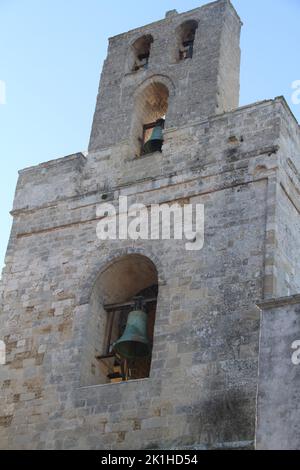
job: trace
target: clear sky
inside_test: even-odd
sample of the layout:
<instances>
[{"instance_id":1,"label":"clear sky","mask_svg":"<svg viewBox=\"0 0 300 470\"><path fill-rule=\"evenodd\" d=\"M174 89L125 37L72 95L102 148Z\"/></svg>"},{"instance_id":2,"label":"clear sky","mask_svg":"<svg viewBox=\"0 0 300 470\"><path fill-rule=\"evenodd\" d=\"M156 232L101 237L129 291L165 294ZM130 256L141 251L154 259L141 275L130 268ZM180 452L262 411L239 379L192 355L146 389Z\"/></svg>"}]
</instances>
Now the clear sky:
<instances>
[{"instance_id":1,"label":"clear sky","mask_svg":"<svg viewBox=\"0 0 300 470\"><path fill-rule=\"evenodd\" d=\"M209 2L200 0L153 0L149 2L137 0L0 0L0 153L2 165L0 175L0 267L2 266L10 229L11 219L9 215L12 205L18 169L87 149L90 130L97 92L100 71L106 55L108 37L118 34L139 26L164 18L166 10L176 9L181 12L195 8ZM300 80L299 59L300 29L300 0L232 0L244 23L242 32L241 105L281 95L285 96L295 115L300 121L300 106L292 103L292 82ZM6 88L6 104L1 104L1 93L4 81Z\"/></svg>"}]
</instances>

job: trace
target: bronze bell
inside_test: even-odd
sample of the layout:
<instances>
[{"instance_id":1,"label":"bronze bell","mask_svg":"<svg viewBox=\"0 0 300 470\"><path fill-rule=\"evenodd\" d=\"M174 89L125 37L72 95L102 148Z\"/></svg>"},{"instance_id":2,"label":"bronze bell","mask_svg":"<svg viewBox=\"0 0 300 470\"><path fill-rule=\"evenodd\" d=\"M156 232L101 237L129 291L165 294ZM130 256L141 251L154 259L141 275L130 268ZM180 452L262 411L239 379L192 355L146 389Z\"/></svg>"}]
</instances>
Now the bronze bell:
<instances>
[{"instance_id":1,"label":"bronze bell","mask_svg":"<svg viewBox=\"0 0 300 470\"><path fill-rule=\"evenodd\" d=\"M126 327L123 335L114 344L113 348L116 354L122 358L127 359L134 359L148 357L151 353L151 346L147 332L147 314L143 309L143 303L142 298L137 298L134 310L129 314Z\"/></svg>"},{"instance_id":2,"label":"bronze bell","mask_svg":"<svg viewBox=\"0 0 300 470\"><path fill-rule=\"evenodd\" d=\"M159 119L158 121L157 119L155 126L152 131L151 137L149 139L144 145L143 151L146 154L152 153L158 151L162 152L163 138L163 132L165 121L164 119Z\"/></svg>"}]
</instances>

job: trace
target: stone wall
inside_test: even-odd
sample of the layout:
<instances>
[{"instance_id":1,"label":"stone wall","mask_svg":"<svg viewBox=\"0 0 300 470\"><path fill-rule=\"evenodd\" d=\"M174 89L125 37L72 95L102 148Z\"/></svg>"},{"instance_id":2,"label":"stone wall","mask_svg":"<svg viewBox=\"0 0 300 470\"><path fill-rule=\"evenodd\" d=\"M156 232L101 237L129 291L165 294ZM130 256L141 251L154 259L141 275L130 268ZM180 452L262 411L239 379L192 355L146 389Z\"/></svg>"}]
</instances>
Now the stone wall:
<instances>
[{"instance_id":1,"label":"stone wall","mask_svg":"<svg viewBox=\"0 0 300 470\"><path fill-rule=\"evenodd\" d=\"M279 156L280 162L278 173L277 202L276 207L277 218L276 229L276 237L277 247L275 264L276 268L275 276L276 282L276 295L279 297L287 296L296 294L300 292L300 261L299 257L300 249L300 203L299 199L300 189L300 139L299 126L296 120L289 120L286 115L282 122L282 130L280 144L281 151Z\"/></svg>"},{"instance_id":2,"label":"stone wall","mask_svg":"<svg viewBox=\"0 0 300 470\"><path fill-rule=\"evenodd\" d=\"M293 354L297 352L297 348L292 348L294 342L298 341L298 351L300 343L300 312L299 295L270 300L259 305L262 311L259 370L260 376L258 394L258 400L256 444L257 449L274 450L299 450L300 445L299 424L300 415L299 406L300 396L299 392L300 374L300 367L293 359ZM298 352L296 358L300 356Z\"/></svg>"},{"instance_id":3,"label":"stone wall","mask_svg":"<svg viewBox=\"0 0 300 470\"><path fill-rule=\"evenodd\" d=\"M13 232L2 285L4 291L1 330L8 347L8 364L1 368L2 392L1 447L44 448L111 448L195 446L251 446L254 440L259 326L259 315L254 303L264 296L265 274L266 225L275 203L272 194L272 184L278 163L277 145L280 139L281 124L287 113L283 100L275 100L240 109L189 127L167 132L163 153L124 163L119 168L112 164L110 183L103 178L107 171L108 160L99 160L100 153L66 158L21 172L16 197ZM84 348L89 339L85 326L90 313L90 295L97 276L111 261L127 253L141 253L151 259L157 267L160 283L151 378L130 383L80 387L80 373ZM103 191L116 202L119 195L129 195L129 202L156 203L183 200L204 203L206 213L204 249L198 253L186 252L183 242L112 241L103 243L96 238L96 204L102 202ZM55 187L65 165L70 165L63 187L69 187L69 181L78 181L77 189L58 198ZM32 185L44 196L44 187L54 189L46 203L26 190ZM111 163L116 151L111 149Z\"/></svg>"},{"instance_id":4,"label":"stone wall","mask_svg":"<svg viewBox=\"0 0 300 470\"><path fill-rule=\"evenodd\" d=\"M193 95L195 106L191 103L193 85L186 87L186 70L181 63L166 66L173 78L153 76L151 80L162 80L170 92L170 105L162 152L136 158L128 139L126 124L135 83L131 76L122 76L123 104L119 106L120 81L125 63L120 60L131 39L148 30L161 37L153 46L153 60L157 61L157 72L162 65L158 49L171 44L170 33L178 22L196 16L203 25L204 43L198 38L200 49L207 42L227 38L236 66L239 62L238 39L240 23L229 2L223 0L184 15L169 16L165 21L110 40L110 50L103 74L100 100L97 106L89 153L73 155L21 171L12 214L14 219L1 286L0 330L7 347L7 364L0 367L0 448L50 449L215 448L250 448L254 446L257 396L260 319L256 301L281 293L288 273L297 271L295 236L298 224L293 212L298 203L297 179L286 179L285 188L291 195L292 205L279 194L280 181L299 165L299 129L282 97L229 111L230 106L236 106L238 90L231 92L224 79L220 93L211 94L211 86L216 93L216 83L205 84L206 96L201 88L207 77ZM151 373L148 379L116 384L97 385L98 377L91 378L92 345L96 343L94 325L101 328L101 321L90 323L91 316L95 314L95 292L100 304L105 302L105 293L100 285L95 291L95 282L112 262L133 254L145 256L156 266L159 284ZM203 203L205 207L205 247L199 252L186 252L185 241L102 241L97 238L97 205L105 200L117 205L119 196L128 196L128 203ZM210 43L211 48L195 56L195 73L189 72L191 80L197 76L198 60L210 61L209 74L215 72L220 64L228 59L229 50ZM280 219L286 224L292 215L291 236L284 238ZM298 289L299 281L297 273L290 281L291 289ZM238 81L233 71L229 81L237 87ZM220 72L223 78L228 75L228 62ZM218 99L222 101L218 111L228 111L219 115L215 106ZM165 43L160 42L165 24ZM216 48L217 57L209 55ZM109 130L104 134L104 121Z\"/></svg>"}]
</instances>

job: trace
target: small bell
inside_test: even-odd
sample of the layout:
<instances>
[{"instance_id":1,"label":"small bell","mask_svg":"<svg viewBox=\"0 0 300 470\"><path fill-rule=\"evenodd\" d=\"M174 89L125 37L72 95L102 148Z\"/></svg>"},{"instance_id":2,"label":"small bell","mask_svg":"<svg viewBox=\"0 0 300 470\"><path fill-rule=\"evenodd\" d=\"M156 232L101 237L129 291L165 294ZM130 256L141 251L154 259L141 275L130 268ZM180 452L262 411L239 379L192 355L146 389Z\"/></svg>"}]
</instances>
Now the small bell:
<instances>
[{"instance_id":1,"label":"small bell","mask_svg":"<svg viewBox=\"0 0 300 470\"><path fill-rule=\"evenodd\" d=\"M135 359L144 357L148 357L151 353L151 347L147 332L147 314L143 309L143 305L142 298L137 298L136 301L135 309L129 314L126 327L123 335L114 344L113 348L116 354L122 358L127 359Z\"/></svg>"}]
</instances>

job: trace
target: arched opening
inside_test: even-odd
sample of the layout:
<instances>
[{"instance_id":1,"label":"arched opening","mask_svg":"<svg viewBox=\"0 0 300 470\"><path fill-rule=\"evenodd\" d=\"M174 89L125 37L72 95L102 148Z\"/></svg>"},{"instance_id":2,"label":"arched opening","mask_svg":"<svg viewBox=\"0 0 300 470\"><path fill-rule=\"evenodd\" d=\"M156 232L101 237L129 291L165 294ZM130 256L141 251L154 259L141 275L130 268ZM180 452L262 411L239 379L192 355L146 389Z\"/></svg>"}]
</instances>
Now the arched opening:
<instances>
[{"instance_id":1,"label":"arched opening","mask_svg":"<svg viewBox=\"0 0 300 470\"><path fill-rule=\"evenodd\" d=\"M148 69L150 57L151 50L151 46L153 42L153 37L150 35L146 35L138 39L137 39L131 47L131 71L136 72L140 70L144 70Z\"/></svg>"},{"instance_id":2,"label":"arched opening","mask_svg":"<svg viewBox=\"0 0 300 470\"><path fill-rule=\"evenodd\" d=\"M104 270L98 277L93 289L90 301L90 314L85 341L82 368L82 385L88 385L103 384L145 378L149 376L151 364L154 329L158 290L158 274L155 266L149 258L138 254L130 254L117 259ZM125 329L128 333L126 339L133 347L137 337L131 336L132 328L128 328L130 314L135 310L136 296L143 300L142 311L138 316L139 327L141 327L145 345L147 343L147 352L142 354L131 354L137 349L131 348L130 357L124 356L116 346L117 342L124 337Z\"/></svg>"},{"instance_id":3,"label":"arched opening","mask_svg":"<svg viewBox=\"0 0 300 470\"><path fill-rule=\"evenodd\" d=\"M179 26L176 33L177 41L177 47L176 60L180 61L192 58L194 53L194 44L195 40L196 32L198 28L198 23L194 20L189 20Z\"/></svg>"},{"instance_id":4,"label":"arched opening","mask_svg":"<svg viewBox=\"0 0 300 470\"><path fill-rule=\"evenodd\" d=\"M133 126L133 138L135 145L135 154L138 156L152 153L156 151L162 151L163 141L163 131L165 123L165 119L168 109L169 91L166 85L158 81L153 81L144 89L139 93L136 99Z\"/></svg>"}]
</instances>

